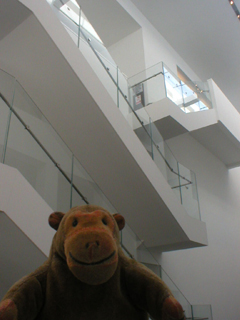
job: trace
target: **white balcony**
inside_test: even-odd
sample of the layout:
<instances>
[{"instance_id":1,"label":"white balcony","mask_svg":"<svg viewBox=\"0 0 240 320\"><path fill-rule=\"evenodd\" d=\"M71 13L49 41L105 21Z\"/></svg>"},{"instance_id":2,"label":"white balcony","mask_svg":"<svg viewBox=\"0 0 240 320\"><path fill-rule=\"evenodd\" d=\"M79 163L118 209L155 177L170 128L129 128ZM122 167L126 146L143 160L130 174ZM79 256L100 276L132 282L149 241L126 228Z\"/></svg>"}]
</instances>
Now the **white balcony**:
<instances>
[{"instance_id":1,"label":"white balcony","mask_svg":"<svg viewBox=\"0 0 240 320\"><path fill-rule=\"evenodd\" d=\"M225 164L227 168L232 168L240 165L240 115L234 107L211 78L206 84L195 83L190 80L184 83L161 63L129 79L131 87L133 100L137 97L142 101L135 105L137 114L141 117L144 112L147 113L151 120L156 126L165 140L172 138L175 136L188 132L219 159ZM139 91L136 94L136 87Z\"/></svg>"}]
</instances>

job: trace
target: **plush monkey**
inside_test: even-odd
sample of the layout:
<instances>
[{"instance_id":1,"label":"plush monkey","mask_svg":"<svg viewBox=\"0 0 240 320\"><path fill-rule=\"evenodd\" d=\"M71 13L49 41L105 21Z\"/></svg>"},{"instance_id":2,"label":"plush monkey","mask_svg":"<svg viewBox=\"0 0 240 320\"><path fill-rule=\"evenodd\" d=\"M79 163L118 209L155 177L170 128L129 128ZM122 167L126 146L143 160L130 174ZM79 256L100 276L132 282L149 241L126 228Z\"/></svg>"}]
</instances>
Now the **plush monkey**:
<instances>
[{"instance_id":1,"label":"plush monkey","mask_svg":"<svg viewBox=\"0 0 240 320\"><path fill-rule=\"evenodd\" d=\"M169 289L162 280L144 266L136 261L125 256L119 244L119 230L123 229L125 222L123 217L119 214L111 215L106 209L96 206L87 205L72 208L67 214L56 212L50 215L49 220L50 226L57 230L53 240L48 260L34 272L18 281L7 293L0 304L0 320L146 320L150 318L158 320L181 320L185 319L182 307L173 296Z\"/></svg>"}]
</instances>

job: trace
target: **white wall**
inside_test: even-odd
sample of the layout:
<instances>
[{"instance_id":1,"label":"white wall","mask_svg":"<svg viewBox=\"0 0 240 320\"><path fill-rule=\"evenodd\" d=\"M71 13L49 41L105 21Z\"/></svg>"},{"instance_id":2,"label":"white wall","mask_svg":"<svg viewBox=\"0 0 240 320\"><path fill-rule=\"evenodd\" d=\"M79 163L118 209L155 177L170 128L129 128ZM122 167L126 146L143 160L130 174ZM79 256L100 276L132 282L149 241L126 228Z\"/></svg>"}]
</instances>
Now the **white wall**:
<instances>
[{"instance_id":1,"label":"white wall","mask_svg":"<svg viewBox=\"0 0 240 320\"><path fill-rule=\"evenodd\" d=\"M0 163L0 196L1 210L5 212L7 215L44 254L48 256L52 239L55 232L48 226L48 217L53 211L53 209L49 207L43 199L33 188L21 174L17 169L4 165Z\"/></svg>"},{"instance_id":2,"label":"white wall","mask_svg":"<svg viewBox=\"0 0 240 320\"><path fill-rule=\"evenodd\" d=\"M223 164L194 139L188 133L167 141L174 153L181 163L196 172L202 218L207 223L207 227L209 244L207 247L171 252L162 254L160 262L169 275L189 300L191 304L211 304L213 309L213 318L219 320L234 320L239 319L240 309L239 299L240 293L240 279L239 275L240 265L239 245L240 243L240 199L239 195L240 185L240 168L228 170Z\"/></svg>"},{"instance_id":3,"label":"white wall","mask_svg":"<svg viewBox=\"0 0 240 320\"><path fill-rule=\"evenodd\" d=\"M200 79L181 57L169 44L153 26L144 16L130 0L117 0L123 7L136 21L142 28L143 40L144 53L145 59L145 68L148 68L162 61L175 73L177 73L176 65L178 65L191 79L196 81ZM133 61L129 59L128 55L124 55L121 59L127 58L130 65ZM138 72L143 71L143 69L139 69ZM124 50L128 50L127 46ZM118 61L115 62L118 63Z\"/></svg>"},{"instance_id":4,"label":"white wall","mask_svg":"<svg viewBox=\"0 0 240 320\"><path fill-rule=\"evenodd\" d=\"M139 29L116 43L109 47L108 46L108 50L122 72L127 75L128 78L136 74L145 69L145 58L144 53L143 38L142 29Z\"/></svg>"},{"instance_id":5,"label":"white wall","mask_svg":"<svg viewBox=\"0 0 240 320\"><path fill-rule=\"evenodd\" d=\"M218 118L231 133L240 141L240 127L239 123L240 119L240 112L236 109L225 95L212 79L209 79L208 82L210 89L211 95L213 102L213 107L216 109Z\"/></svg>"}]
</instances>

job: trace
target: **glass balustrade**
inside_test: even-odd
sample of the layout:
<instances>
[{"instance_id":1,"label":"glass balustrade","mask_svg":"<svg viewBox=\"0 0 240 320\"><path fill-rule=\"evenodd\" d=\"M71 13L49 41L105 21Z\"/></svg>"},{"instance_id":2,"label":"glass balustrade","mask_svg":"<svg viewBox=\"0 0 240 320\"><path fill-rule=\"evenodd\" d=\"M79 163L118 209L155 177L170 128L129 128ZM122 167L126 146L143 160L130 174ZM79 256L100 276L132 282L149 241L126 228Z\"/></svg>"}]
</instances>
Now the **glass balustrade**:
<instances>
[{"instance_id":1,"label":"glass balustrade","mask_svg":"<svg viewBox=\"0 0 240 320\"><path fill-rule=\"evenodd\" d=\"M0 150L1 162L10 166L17 168L28 181L49 205L54 210L68 211L72 206L90 203L96 203L103 206L111 212L116 211L102 192L83 168L79 162L54 130L38 108L20 84L13 77L1 70L0 71L0 119L1 123L0 130Z\"/></svg>"},{"instance_id":2,"label":"glass balustrade","mask_svg":"<svg viewBox=\"0 0 240 320\"><path fill-rule=\"evenodd\" d=\"M180 189L181 198L182 204L183 202L185 207L187 211L188 212L189 212L191 216L200 220L201 220L200 212L198 195L197 186L196 176L194 172L188 169L179 163L178 162L179 176L179 182L180 182L178 187L175 187Z\"/></svg>"},{"instance_id":3,"label":"glass balustrade","mask_svg":"<svg viewBox=\"0 0 240 320\"><path fill-rule=\"evenodd\" d=\"M164 82L166 91L166 96L172 101L179 107L181 108L184 102L182 87L181 81L176 77L173 74L170 70L165 67L163 67Z\"/></svg>"},{"instance_id":4,"label":"glass balustrade","mask_svg":"<svg viewBox=\"0 0 240 320\"><path fill-rule=\"evenodd\" d=\"M138 110L145 106L151 105L153 103L161 100L166 97L166 93L164 83L163 71L163 67L162 63L159 63L129 78L128 79L128 84L132 91L132 103L134 110Z\"/></svg>"},{"instance_id":5,"label":"glass balustrade","mask_svg":"<svg viewBox=\"0 0 240 320\"><path fill-rule=\"evenodd\" d=\"M209 92L208 84L201 82L194 82L190 80L185 82L181 80L163 63L163 70L165 82L166 92L167 97L171 100L186 113L207 110L212 108L212 105Z\"/></svg>"},{"instance_id":6,"label":"glass balustrade","mask_svg":"<svg viewBox=\"0 0 240 320\"><path fill-rule=\"evenodd\" d=\"M161 62L129 78L128 81L130 86L133 90L135 95L134 108L137 109L147 106L155 102L160 101L166 97L176 104L180 109L187 113L205 110L212 108L208 85L207 83L199 82L190 82L185 83L178 78L165 64Z\"/></svg>"},{"instance_id":7,"label":"glass balustrade","mask_svg":"<svg viewBox=\"0 0 240 320\"><path fill-rule=\"evenodd\" d=\"M189 214L195 217L199 217L201 215L194 213L200 209L196 198L189 200L188 196L192 197L192 193L184 191L184 195L181 194L182 190L181 186L195 183L180 174L178 162L172 154L155 125L152 121L144 107L162 99L168 97L183 109L184 100L182 93L182 84L166 67L162 62L128 79L121 72L100 39L94 31L76 2L72 0L67 2L64 8L60 0L47 0L65 28L88 62L121 112L152 158ZM190 169L186 176L191 176ZM194 212L191 211L195 202ZM193 204L190 207L189 203Z\"/></svg>"}]
</instances>

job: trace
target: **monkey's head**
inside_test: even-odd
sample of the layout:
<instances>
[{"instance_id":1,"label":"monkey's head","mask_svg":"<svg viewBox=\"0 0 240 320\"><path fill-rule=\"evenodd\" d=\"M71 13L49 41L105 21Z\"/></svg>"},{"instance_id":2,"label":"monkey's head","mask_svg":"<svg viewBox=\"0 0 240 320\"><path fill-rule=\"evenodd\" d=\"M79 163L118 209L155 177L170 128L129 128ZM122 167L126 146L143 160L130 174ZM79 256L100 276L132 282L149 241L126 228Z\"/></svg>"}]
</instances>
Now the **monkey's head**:
<instances>
[{"instance_id":1,"label":"monkey's head","mask_svg":"<svg viewBox=\"0 0 240 320\"><path fill-rule=\"evenodd\" d=\"M49 220L49 225L57 231L53 240L53 248L66 262L70 270L76 278L85 283L92 285L98 285L104 283L110 279L116 271L118 264L119 236L119 230L123 230L125 223L124 218L119 214L112 215L102 207L86 205L72 208L68 213L55 212L50 215Z\"/></svg>"}]
</instances>

